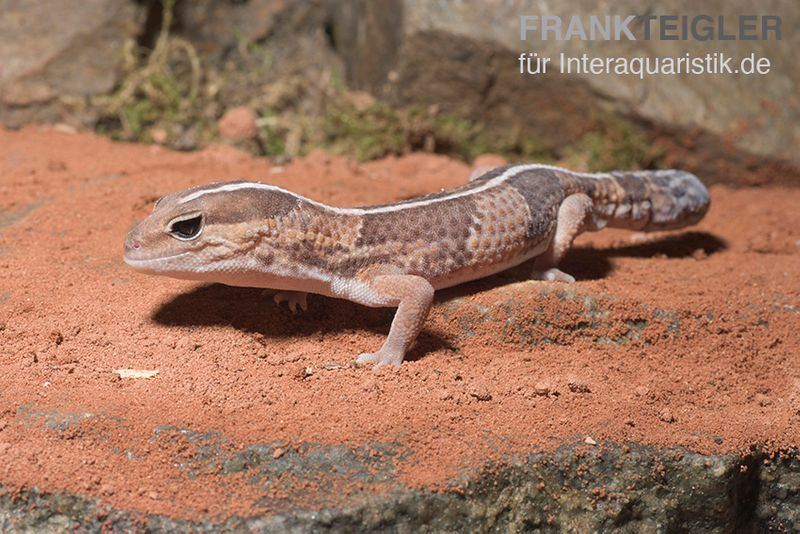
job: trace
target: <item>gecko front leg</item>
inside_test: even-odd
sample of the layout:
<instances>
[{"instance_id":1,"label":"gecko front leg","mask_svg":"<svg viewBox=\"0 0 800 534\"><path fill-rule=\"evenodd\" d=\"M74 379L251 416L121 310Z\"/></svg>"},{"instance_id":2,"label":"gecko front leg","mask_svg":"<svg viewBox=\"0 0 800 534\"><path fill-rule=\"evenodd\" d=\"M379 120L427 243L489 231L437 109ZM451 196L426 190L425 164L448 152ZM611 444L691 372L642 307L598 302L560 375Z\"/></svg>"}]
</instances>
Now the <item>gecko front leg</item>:
<instances>
[{"instance_id":1,"label":"gecko front leg","mask_svg":"<svg viewBox=\"0 0 800 534\"><path fill-rule=\"evenodd\" d=\"M417 337L432 305L434 292L433 286L424 278L415 275L395 274L377 275L367 283L369 295L360 294L355 300L369 306L380 307L398 306L398 308L390 329L388 336L383 345L377 352L360 354L356 361L361 364L375 363L375 369L385 365L400 366L409 347Z\"/></svg>"}]
</instances>

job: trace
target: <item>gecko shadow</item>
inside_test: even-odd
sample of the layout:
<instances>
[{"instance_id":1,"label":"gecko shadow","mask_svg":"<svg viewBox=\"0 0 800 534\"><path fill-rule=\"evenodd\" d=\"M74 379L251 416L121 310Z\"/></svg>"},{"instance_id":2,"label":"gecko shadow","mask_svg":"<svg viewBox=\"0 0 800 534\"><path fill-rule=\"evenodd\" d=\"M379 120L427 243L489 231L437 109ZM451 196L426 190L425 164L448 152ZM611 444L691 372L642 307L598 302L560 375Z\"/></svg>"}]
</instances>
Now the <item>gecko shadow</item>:
<instances>
[{"instance_id":1,"label":"gecko shadow","mask_svg":"<svg viewBox=\"0 0 800 534\"><path fill-rule=\"evenodd\" d=\"M255 288L232 287L219 284L208 284L197 287L166 302L153 314L153 321L168 326L230 326L244 332L270 338L304 338L356 329L387 335L396 308L371 308L344 300L310 295L308 311L292 315L285 305L277 306L273 301L271 292ZM579 280L599 279L613 271L612 257L652 257L662 255L671 258L691 257L700 248L707 256L728 248L724 241L708 233L688 232L645 243L605 249L578 247L569 252L561 265L564 271L572 274ZM446 301L511 283L527 280L532 267L532 261L486 278L436 292L436 302ZM405 359L415 361L429 352L444 348L456 350L443 336L425 327ZM380 347L361 347L365 350L376 350Z\"/></svg>"},{"instance_id":2,"label":"gecko shadow","mask_svg":"<svg viewBox=\"0 0 800 534\"><path fill-rule=\"evenodd\" d=\"M706 257L727 249L728 245L724 240L705 232L687 232L685 233L667 235L659 239L642 243L599 249L588 246L578 246L570 250L560 264L559 268L575 277L577 281L602 279L610 274L614 269L612 258L620 257L652 258L656 257L679 258L693 257L701 249ZM533 269L533 259L520 265L492 276L474 281L437 292L437 300L448 300L505 285L528 280Z\"/></svg>"},{"instance_id":3,"label":"gecko shadow","mask_svg":"<svg viewBox=\"0 0 800 534\"><path fill-rule=\"evenodd\" d=\"M656 240L602 249L597 249L590 247L577 247L569 252L564 261L565 271L574 274L577 279L599 279L613 272L613 265L610 260L615 257L653 258L658 257L675 258L686 258L695 256L699 253L703 256L710 256L728 248L727 242L712 234L697 231L666 235Z\"/></svg>"},{"instance_id":4,"label":"gecko shadow","mask_svg":"<svg viewBox=\"0 0 800 534\"><path fill-rule=\"evenodd\" d=\"M167 326L229 326L246 333L262 337L259 341L268 343L269 339L312 338L322 335L348 331L366 331L387 336L396 308L371 308L344 300L315 295L308 295L308 310L294 314L288 310L287 304L278 305L274 303L271 291L254 288L233 287L220 284L206 284L176 296L163 304L151 317L156 323ZM456 350L447 340L430 329L425 329L407 355L405 360L416 360L428 353L442 348ZM381 341L373 345L356 348L364 351L379 350Z\"/></svg>"}]
</instances>

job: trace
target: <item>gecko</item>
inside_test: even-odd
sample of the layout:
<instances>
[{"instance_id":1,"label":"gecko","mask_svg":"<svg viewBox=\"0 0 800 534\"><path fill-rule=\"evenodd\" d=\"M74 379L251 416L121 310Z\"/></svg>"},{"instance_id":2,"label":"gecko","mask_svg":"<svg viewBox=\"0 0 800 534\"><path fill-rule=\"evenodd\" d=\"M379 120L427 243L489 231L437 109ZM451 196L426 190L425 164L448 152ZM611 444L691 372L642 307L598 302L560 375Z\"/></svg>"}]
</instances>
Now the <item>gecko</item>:
<instances>
[{"instance_id":1,"label":"gecko","mask_svg":"<svg viewBox=\"0 0 800 534\"><path fill-rule=\"evenodd\" d=\"M369 307L397 307L386 341L377 351L358 355L357 363L399 366L420 332L432 306L434 291L489 276L532 259L531 279L572 283L576 279L557 268L577 234L613 227L646 232L677 229L699 222L711 204L707 189L694 174L678 170L619 171L600 173L581 173L543 164L514 164L474 173L469 181L456 188L384 205L347 208L329 206L273 185L247 181L210 183L166 195L155 202L152 214L131 229L124 242L124 261L134 269L145 273L231 285L274 289L276 304L287 302L291 310L306 309L308 292L343 299Z\"/></svg>"}]
</instances>

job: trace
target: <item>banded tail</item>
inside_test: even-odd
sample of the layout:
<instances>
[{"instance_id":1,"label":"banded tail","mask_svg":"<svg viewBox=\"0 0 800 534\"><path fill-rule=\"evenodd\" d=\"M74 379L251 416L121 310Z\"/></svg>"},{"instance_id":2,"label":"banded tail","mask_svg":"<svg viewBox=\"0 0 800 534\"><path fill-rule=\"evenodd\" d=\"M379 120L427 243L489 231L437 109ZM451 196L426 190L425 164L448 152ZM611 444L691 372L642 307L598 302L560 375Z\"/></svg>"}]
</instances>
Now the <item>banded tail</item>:
<instances>
[{"instance_id":1,"label":"banded tail","mask_svg":"<svg viewBox=\"0 0 800 534\"><path fill-rule=\"evenodd\" d=\"M701 181L693 174L678 170L656 170L652 171L618 171L591 175L570 173L560 175L562 183L568 193L584 192L593 199L594 212L611 227L648 231L677 229L696 223L701 220L709 208L710 202L708 191Z\"/></svg>"}]
</instances>

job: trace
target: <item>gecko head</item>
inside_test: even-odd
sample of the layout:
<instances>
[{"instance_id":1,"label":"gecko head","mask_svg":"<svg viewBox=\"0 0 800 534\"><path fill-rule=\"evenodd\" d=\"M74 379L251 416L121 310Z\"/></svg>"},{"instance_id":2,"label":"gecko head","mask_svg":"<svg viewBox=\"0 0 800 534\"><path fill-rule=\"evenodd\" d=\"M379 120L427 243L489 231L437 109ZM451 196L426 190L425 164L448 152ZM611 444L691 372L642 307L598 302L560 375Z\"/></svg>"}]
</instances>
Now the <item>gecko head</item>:
<instances>
[{"instance_id":1,"label":"gecko head","mask_svg":"<svg viewBox=\"0 0 800 534\"><path fill-rule=\"evenodd\" d=\"M152 213L129 232L124 243L124 259L128 265L142 272L192 279L214 279L214 273L230 273L248 269L248 264L255 261L251 252L261 235L260 230L269 219L281 216L297 205L298 197L276 187L250 182L228 182L207 184L165 196L156 201Z\"/></svg>"}]
</instances>

